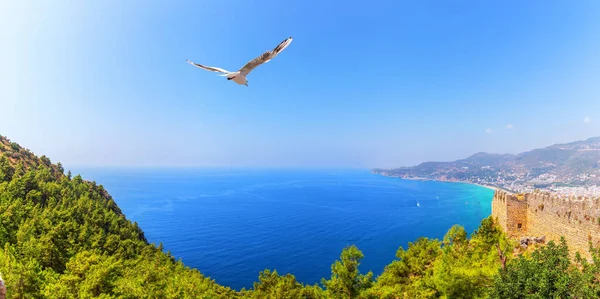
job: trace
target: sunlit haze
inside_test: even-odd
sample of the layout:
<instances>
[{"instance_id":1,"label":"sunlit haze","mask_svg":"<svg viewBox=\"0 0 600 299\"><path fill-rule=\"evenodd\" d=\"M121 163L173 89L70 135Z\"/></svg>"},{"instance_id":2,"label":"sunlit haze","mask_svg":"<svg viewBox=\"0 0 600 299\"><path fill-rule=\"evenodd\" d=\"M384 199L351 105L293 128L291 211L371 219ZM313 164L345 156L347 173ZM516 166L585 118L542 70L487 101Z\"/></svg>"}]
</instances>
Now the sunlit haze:
<instances>
[{"instance_id":1,"label":"sunlit haze","mask_svg":"<svg viewBox=\"0 0 600 299\"><path fill-rule=\"evenodd\" d=\"M8 1L0 2L0 117L0 134L70 167L95 166L356 167L392 167L417 164L423 161L458 159L477 152L514 153L558 143L600 136L600 1L586 1L440 1L300 1L269 1L258 4L251 1ZM249 78L249 87L241 86L187 64L185 60L236 70L249 60L276 45L290 35L295 41L276 59L256 69Z\"/></svg>"}]
</instances>

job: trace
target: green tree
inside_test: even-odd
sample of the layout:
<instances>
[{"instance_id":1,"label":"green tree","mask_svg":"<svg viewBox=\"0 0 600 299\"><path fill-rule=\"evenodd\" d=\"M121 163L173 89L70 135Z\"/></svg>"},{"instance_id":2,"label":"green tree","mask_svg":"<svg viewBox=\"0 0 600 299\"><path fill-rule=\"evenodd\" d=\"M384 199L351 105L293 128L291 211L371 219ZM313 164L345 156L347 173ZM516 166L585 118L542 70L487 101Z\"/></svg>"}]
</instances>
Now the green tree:
<instances>
[{"instance_id":1,"label":"green tree","mask_svg":"<svg viewBox=\"0 0 600 299\"><path fill-rule=\"evenodd\" d=\"M259 282L254 283L254 287L252 291L246 293L246 297L255 298L283 299L288 298L290 299L295 298L325 298L325 295L322 289L317 286L303 286L301 283L297 282L295 277L289 273L284 276L278 275L277 271L265 270L259 274Z\"/></svg>"},{"instance_id":2,"label":"green tree","mask_svg":"<svg viewBox=\"0 0 600 299\"><path fill-rule=\"evenodd\" d=\"M13 151L17 152L19 151L21 147L15 142L10 142L10 146Z\"/></svg>"},{"instance_id":3,"label":"green tree","mask_svg":"<svg viewBox=\"0 0 600 299\"><path fill-rule=\"evenodd\" d=\"M10 181L12 178L14 173L14 169L10 166L8 159L4 156L0 156L0 183L6 181Z\"/></svg>"},{"instance_id":4,"label":"green tree","mask_svg":"<svg viewBox=\"0 0 600 299\"><path fill-rule=\"evenodd\" d=\"M372 286L373 280L373 273L369 271L366 275L360 274L359 269L360 261L364 256L363 254L356 246L352 245L352 246L344 248L340 256L340 260L335 262L331 267L332 274L329 280L322 279L322 283L330 295L335 298L357 298L361 291L362 291Z\"/></svg>"},{"instance_id":5,"label":"green tree","mask_svg":"<svg viewBox=\"0 0 600 299\"><path fill-rule=\"evenodd\" d=\"M52 165L47 157L37 158L24 148L16 158L10 160L6 156L8 142L0 136L0 166L2 173L0 184L0 265L0 271L4 276L10 298L236 298L240 293L219 285L202 275L199 271L191 269L176 261L171 255L148 243L138 225L129 221L103 187L77 176L70 181L60 173L61 165Z\"/></svg>"},{"instance_id":6,"label":"green tree","mask_svg":"<svg viewBox=\"0 0 600 299\"><path fill-rule=\"evenodd\" d=\"M506 245L506 237L500 230L491 217L484 219L470 240L467 238L467 234L462 226L453 226L444 237L444 243L440 257L436 260L433 278L436 290L439 292L439 296L445 298L485 298L489 296L490 288L494 282L494 277L502 264L502 260L495 245Z\"/></svg>"},{"instance_id":7,"label":"green tree","mask_svg":"<svg viewBox=\"0 0 600 299\"><path fill-rule=\"evenodd\" d=\"M400 295L412 298L431 298L436 296L437 292L434 287L432 280L434 262L441 254L441 244L438 240L421 237L415 243L409 242L407 251L400 246L396 254L397 260L392 262L377 279L377 281L373 287L365 293L366 297L373 298L395 298Z\"/></svg>"},{"instance_id":8,"label":"green tree","mask_svg":"<svg viewBox=\"0 0 600 299\"><path fill-rule=\"evenodd\" d=\"M550 241L547 245L540 248L533 252L529 258L522 255L518 258L508 262L505 269L502 269L497 276L495 282L491 295L492 298L573 298L578 291L573 288L578 284L575 279L574 270L571 266L568 250L565 239L561 238L560 244L556 245L554 241Z\"/></svg>"},{"instance_id":9,"label":"green tree","mask_svg":"<svg viewBox=\"0 0 600 299\"><path fill-rule=\"evenodd\" d=\"M40 159L45 166L50 166L52 164L50 159L44 155L40 157Z\"/></svg>"},{"instance_id":10,"label":"green tree","mask_svg":"<svg viewBox=\"0 0 600 299\"><path fill-rule=\"evenodd\" d=\"M59 173L63 174L64 173L64 169L61 163L59 161L56 165L57 169L58 169Z\"/></svg>"}]
</instances>

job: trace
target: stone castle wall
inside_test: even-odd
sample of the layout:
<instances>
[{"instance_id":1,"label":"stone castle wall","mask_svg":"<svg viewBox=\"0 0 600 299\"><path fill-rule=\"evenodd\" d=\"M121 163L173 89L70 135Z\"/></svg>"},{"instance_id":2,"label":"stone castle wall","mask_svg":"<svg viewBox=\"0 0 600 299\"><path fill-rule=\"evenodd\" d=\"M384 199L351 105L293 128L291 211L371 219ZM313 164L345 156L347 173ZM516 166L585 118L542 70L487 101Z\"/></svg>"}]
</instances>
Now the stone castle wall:
<instances>
[{"instance_id":1,"label":"stone castle wall","mask_svg":"<svg viewBox=\"0 0 600 299\"><path fill-rule=\"evenodd\" d=\"M516 195L501 191L496 191L492 203L492 214L508 235L514 238L529 236L540 237L545 236L547 241L552 240L559 241L561 236L565 237L571 253L579 252L584 256L589 257L589 240L596 246L600 245L600 198L592 199L588 198L562 197L545 192L535 192Z\"/></svg>"},{"instance_id":2,"label":"stone castle wall","mask_svg":"<svg viewBox=\"0 0 600 299\"><path fill-rule=\"evenodd\" d=\"M502 227L504 231L508 233L507 220L507 206L506 208L508 198L510 195L505 192L496 191L493 198L492 203L492 215L496 220Z\"/></svg>"}]
</instances>

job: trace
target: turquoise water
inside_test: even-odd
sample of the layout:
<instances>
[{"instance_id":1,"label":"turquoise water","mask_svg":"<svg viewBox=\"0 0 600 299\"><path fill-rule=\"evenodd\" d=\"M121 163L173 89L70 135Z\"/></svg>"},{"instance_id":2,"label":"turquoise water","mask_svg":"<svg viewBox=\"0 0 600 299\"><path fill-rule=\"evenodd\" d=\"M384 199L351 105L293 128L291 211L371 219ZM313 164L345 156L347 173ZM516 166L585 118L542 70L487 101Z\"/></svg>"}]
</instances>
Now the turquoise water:
<instances>
[{"instance_id":1,"label":"turquoise water","mask_svg":"<svg viewBox=\"0 0 600 299\"><path fill-rule=\"evenodd\" d=\"M150 242L157 244L162 242L165 248L187 265L196 268L219 283L238 289L251 287L261 269L275 269L280 273L292 273L303 283L313 284L330 275L330 267L345 246L355 244L366 254L360 268L364 272L371 270L377 275L394 259L396 250L421 236L441 238L453 224L463 225L468 232L472 232L491 211L492 190L467 184L401 180L372 174L368 171L299 170L155 169L84 169L79 171L83 177L104 185L130 220L138 222Z\"/></svg>"}]
</instances>

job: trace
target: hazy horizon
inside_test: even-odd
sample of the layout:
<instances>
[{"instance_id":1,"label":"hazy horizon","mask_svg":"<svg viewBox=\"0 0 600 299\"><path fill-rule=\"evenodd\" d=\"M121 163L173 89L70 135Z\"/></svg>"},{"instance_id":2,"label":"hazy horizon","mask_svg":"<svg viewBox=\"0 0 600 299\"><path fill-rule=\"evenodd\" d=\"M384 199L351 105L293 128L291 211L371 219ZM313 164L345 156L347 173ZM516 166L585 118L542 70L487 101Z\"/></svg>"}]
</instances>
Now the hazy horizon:
<instances>
[{"instance_id":1,"label":"hazy horizon","mask_svg":"<svg viewBox=\"0 0 600 299\"><path fill-rule=\"evenodd\" d=\"M346 1L344 6L313 1L286 4L271 0L259 5L239 1L221 2L169 1L137 2L55 2L33 1L0 3L0 36L5 46L0 48L0 134L68 168L99 167L366 168L411 166L427 161L453 161L479 152L515 154L533 149L600 136L600 30L600 2L564 2L524 3L517 1L490 3L467 1L459 3L377 1L366 5L357 1ZM247 88L186 64L184 59L233 70L292 35L295 41L279 56L251 73Z\"/></svg>"},{"instance_id":2,"label":"hazy horizon","mask_svg":"<svg viewBox=\"0 0 600 299\"><path fill-rule=\"evenodd\" d=\"M203 170L219 170L228 169L233 171L242 170L321 170L325 171L348 170L370 170L378 168L383 169L415 166L421 163L428 162L451 162L462 159L481 152L474 152L465 156L452 160L428 160L422 161L409 165L401 165L378 167L346 166L316 166L312 165L296 166L289 166L285 165L275 166L250 166L228 165L211 165L213 166L188 164L182 165L109 165L111 164L95 165L91 164L87 165L84 164L66 165L71 168L64 170L75 170L75 174L79 170L94 169L103 168L103 169L126 170L158 170L163 169L167 170L172 169ZM516 153L503 153L483 152L489 154L518 154L535 149L530 149L525 151ZM600 138L600 136L593 136L580 140L575 140L564 143L568 143L586 140L590 138ZM44 154L39 154L28 148L35 154L39 156ZM546 145L549 146L563 143L564 142ZM61 161L51 161L54 163L60 162L65 166Z\"/></svg>"}]
</instances>

